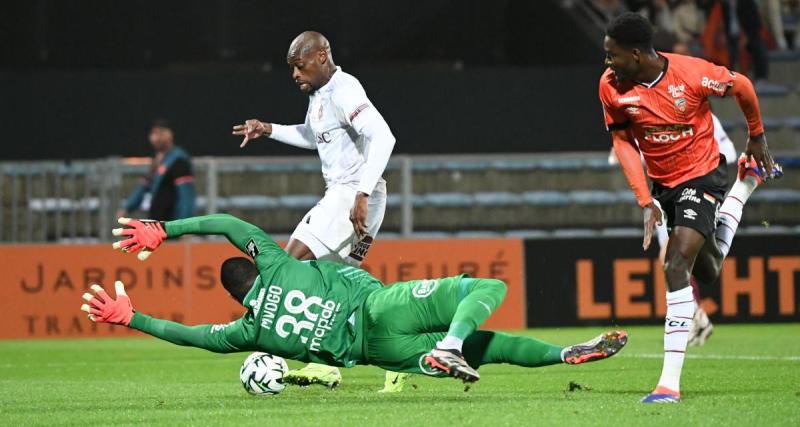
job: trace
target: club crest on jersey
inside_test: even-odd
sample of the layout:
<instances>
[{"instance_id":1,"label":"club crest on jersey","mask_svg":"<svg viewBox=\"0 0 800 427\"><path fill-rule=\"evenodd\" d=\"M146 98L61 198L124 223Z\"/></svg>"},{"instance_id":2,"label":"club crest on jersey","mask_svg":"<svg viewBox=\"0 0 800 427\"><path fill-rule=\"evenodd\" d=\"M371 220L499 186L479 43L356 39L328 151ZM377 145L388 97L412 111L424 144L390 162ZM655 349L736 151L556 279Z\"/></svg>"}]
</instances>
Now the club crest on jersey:
<instances>
[{"instance_id":1,"label":"club crest on jersey","mask_svg":"<svg viewBox=\"0 0 800 427\"><path fill-rule=\"evenodd\" d=\"M412 293L414 297L419 298L425 298L431 295L438 286L438 280L422 280L412 288Z\"/></svg>"},{"instance_id":2,"label":"club crest on jersey","mask_svg":"<svg viewBox=\"0 0 800 427\"><path fill-rule=\"evenodd\" d=\"M669 85L667 89L670 94L671 94L673 98L677 98L682 97L685 91L685 87L684 83L679 85Z\"/></svg>"},{"instance_id":3,"label":"club crest on jersey","mask_svg":"<svg viewBox=\"0 0 800 427\"><path fill-rule=\"evenodd\" d=\"M625 108L626 112L630 115L640 115L641 113L639 107L636 105L632 105Z\"/></svg>"},{"instance_id":4,"label":"club crest on jersey","mask_svg":"<svg viewBox=\"0 0 800 427\"><path fill-rule=\"evenodd\" d=\"M681 112L685 112L686 110L686 106L687 102L685 98L679 98L674 101L675 106L677 110Z\"/></svg>"}]
</instances>

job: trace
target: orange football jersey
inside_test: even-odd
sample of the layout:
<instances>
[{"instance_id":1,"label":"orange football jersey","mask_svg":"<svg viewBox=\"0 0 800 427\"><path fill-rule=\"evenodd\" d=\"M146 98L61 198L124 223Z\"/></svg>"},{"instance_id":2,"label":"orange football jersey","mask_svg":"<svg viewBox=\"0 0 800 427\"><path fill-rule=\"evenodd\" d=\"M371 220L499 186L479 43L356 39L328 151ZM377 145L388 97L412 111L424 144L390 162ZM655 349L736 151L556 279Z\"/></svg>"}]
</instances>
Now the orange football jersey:
<instances>
[{"instance_id":1,"label":"orange football jersey","mask_svg":"<svg viewBox=\"0 0 800 427\"><path fill-rule=\"evenodd\" d=\"M608 131L626 129L630 137L635 138L644 157L649 177L654 181L671 188L691 179L708 174L719 165L719 153L718 144L714 137L714 130L708 97L712 95L723 97L736 79L736 74L724 67L718 66L699 58L674 54L658 53L667 60L665 69L658 79L648 84L632 81L618 82L610 68L602 74L599 86L599 95L604 108L605 121Z\"/></svg>"}]
</instances>

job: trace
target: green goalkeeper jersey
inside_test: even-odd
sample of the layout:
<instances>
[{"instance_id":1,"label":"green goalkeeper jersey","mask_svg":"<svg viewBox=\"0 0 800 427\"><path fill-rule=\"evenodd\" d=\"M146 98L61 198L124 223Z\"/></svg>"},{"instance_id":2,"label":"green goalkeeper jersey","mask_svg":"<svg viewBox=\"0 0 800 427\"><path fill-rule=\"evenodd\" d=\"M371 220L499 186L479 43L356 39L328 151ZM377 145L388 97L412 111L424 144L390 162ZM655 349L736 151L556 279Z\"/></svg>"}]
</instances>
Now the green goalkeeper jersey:
<instances>
[{"instance_id":1,"label":"green goalkeeper jersey","mask_svg":"<svg viewBox=\"0 0 800 427\"><path fill-rule=\"evenodd\" d=\"M322 261L298 261L286 254L271 237L257 227L229 215L219 214L167 222L165 226L168 237L175 237L186 234L223 234L233 244L254 259L259 275L243 302L247 310L243 317L229 324L188 326L135 313L130 324L131 327L177 344L194 346L216 352L261 351L294 360L350 367L363 359L363 305L369 295L382 287L381 282L363 270L340 264Z\"/></svg>"}]
</instances>

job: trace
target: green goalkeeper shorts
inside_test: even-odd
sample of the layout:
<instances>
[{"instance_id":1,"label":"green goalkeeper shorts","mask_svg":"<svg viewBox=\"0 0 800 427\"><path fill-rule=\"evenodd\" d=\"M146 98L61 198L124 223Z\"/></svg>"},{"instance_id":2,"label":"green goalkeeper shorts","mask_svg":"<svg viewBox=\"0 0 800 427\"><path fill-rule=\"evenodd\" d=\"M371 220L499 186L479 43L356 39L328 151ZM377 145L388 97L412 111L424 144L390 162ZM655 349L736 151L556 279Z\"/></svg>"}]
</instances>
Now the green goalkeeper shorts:
<instances>
[{"instance_id":1,"label":"green goalkeeper shorts","mask_svg":"<svg viewBox=\"0 0 800 427\"><path fill-rule=\"evenodd\" d=\"M429 367L424 362L424 358L446 334L460 301L467 295L469 279L463 275L454 277L430 280L418 280L396 283L375 292L368 297L365 306L366 351L367 363L397 372L419 373L438 376L442 373Z\"/></svg>"}]
</instances>

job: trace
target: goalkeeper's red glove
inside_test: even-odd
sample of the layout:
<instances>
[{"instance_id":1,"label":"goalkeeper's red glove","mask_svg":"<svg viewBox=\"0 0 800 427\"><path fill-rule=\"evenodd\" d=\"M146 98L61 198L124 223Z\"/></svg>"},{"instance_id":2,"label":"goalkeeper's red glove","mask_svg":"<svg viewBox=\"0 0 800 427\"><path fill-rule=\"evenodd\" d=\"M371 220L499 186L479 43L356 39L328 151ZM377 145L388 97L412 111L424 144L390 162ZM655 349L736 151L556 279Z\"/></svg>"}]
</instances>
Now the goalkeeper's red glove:
<instances>
[{"instance_id":1,"label":"goalkeeper's red glove","mask_svg":"<svg viewBox=\"0 0 800 427\"><path fill-rule=\"evenodd\" d=\"M81 305L81 310L88 313L88 318L94 322L108 323L127 326L129 325L134 313L131 302L125 291L124 284L120 281L115 281L116 296L116 300L112 299L100 285L93 284L90 289L96 294L84 293L82 298L89 303Z\"/></svg>"},{"instance_id":2,"label":"goalkeeper's red glove","mask_svg":"<svg viewBox=\"0 0 800 427\"><path fill-rule=\"evenodd\" d=\"M149 257L152 252L161 245L167 237L163 223L153 220L139 220L127 218L119 218L117 222L128 227L124 228L119 228L111 230L114 236L131 236L128 238L114 243L113 248L132 253L141 250L137 257L143 261Z\"/></svg>"}]
</instances>

